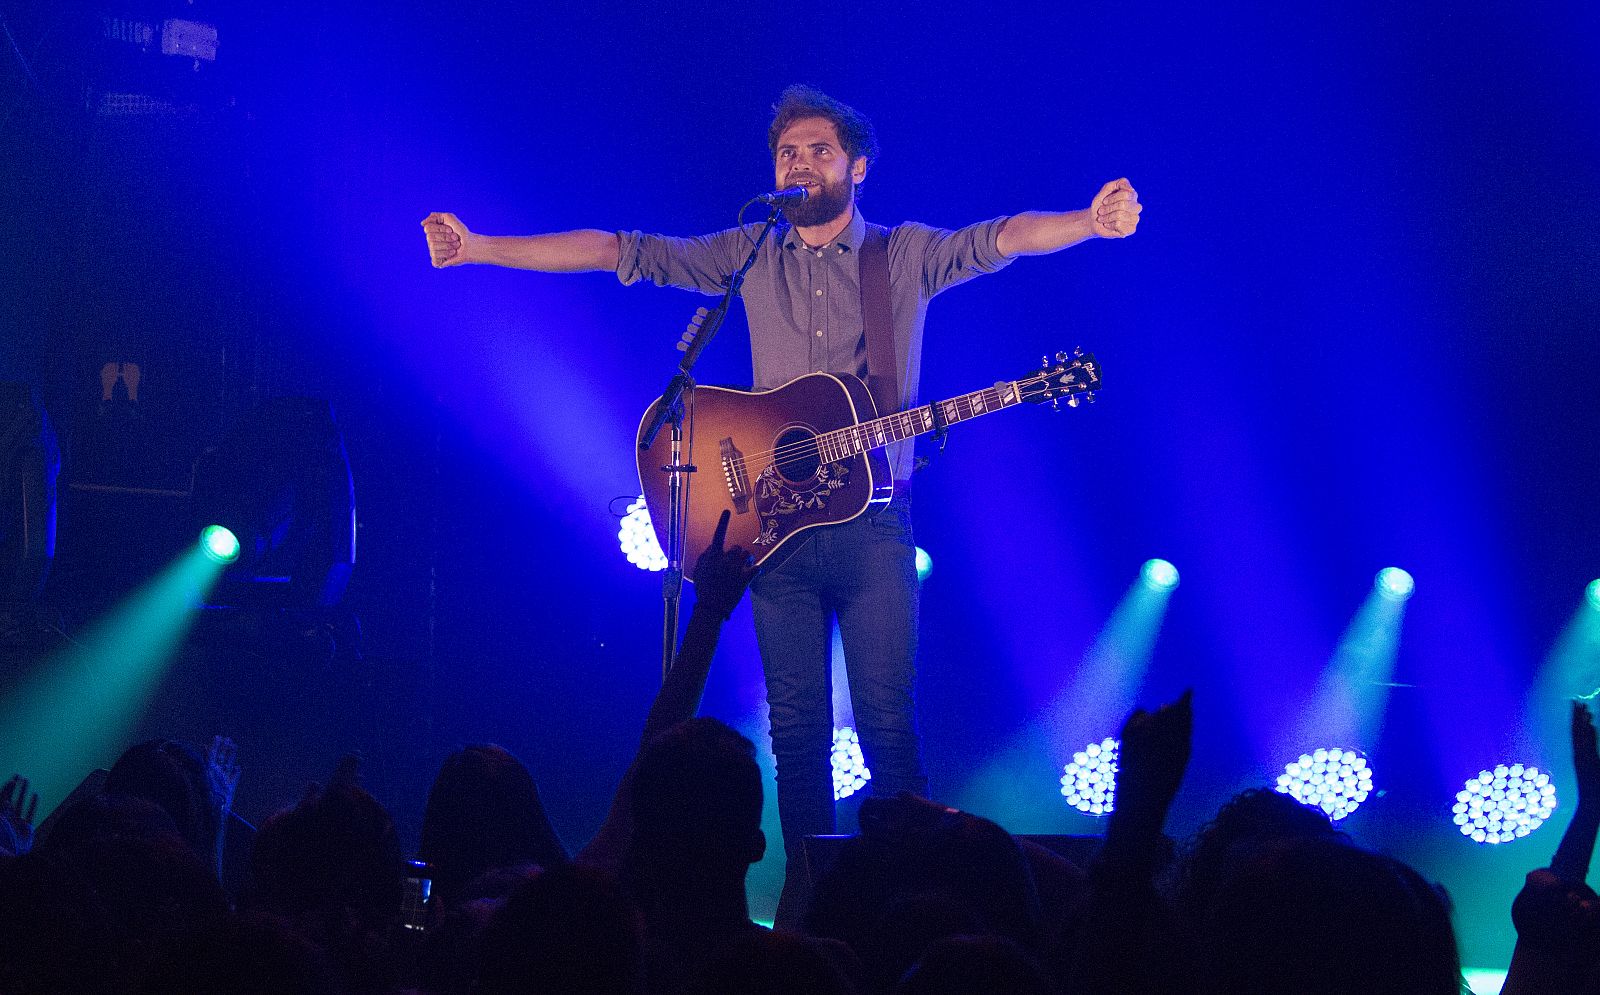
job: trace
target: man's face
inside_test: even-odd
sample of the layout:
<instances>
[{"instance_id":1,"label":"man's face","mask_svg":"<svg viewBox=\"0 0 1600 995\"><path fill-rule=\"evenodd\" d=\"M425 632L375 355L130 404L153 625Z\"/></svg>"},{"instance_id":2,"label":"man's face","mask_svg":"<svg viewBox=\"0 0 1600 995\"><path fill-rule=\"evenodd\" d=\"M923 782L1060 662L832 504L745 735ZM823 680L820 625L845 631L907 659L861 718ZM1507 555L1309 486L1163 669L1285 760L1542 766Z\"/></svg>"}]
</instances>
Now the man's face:
<instances>
[{"instance_id":1,"label":"man's face","mask_svg":"<svg viewBox=\"0 0 1600 995\"><path fill-rule=\"evenodd\" d=\"M799 118L780 134L776 150L775 167L776 185L779 190L802 185L809 189L809 197L804 203L784 209L788 220L796 226L807 227L826 224L839 218L852 204L854 187L865 177L867 162L863 156L851 162L842 148L834 124L824 118Z\"/></svg>"}]
</instances>

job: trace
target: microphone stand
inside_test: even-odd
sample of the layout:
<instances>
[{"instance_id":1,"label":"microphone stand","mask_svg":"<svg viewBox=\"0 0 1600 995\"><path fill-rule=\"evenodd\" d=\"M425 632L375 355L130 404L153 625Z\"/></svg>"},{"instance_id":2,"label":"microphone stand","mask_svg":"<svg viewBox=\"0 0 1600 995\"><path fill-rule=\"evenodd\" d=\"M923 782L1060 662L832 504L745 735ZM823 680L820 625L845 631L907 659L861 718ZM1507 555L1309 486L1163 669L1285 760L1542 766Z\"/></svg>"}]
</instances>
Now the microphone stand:
<instances>
[{"instance_id":1,"label":"microphone stand","mask_svg":"<svg viewBox=\"0 0 1600 995\"><path fill-rule=\"evenodd\" d=\"M656 412L640 439L640 450L649 450L664 425L670 424L670 462L659 469L670 476L665 553L667 565L662 584L664 605L662 663L663 682L670 671L676 654L683 580L683 543L686 511L681 497L686 474L697 472L696 466L682 462L683 423L687 412L692 411L693 369L700 355L719 329L735 297L739 296L745 276L756 260L761 246L778 220L781 208L773 205L747 257L729 280L723 297L701 323L675 374L668 383Z\"/></svg>"}]
</instances>

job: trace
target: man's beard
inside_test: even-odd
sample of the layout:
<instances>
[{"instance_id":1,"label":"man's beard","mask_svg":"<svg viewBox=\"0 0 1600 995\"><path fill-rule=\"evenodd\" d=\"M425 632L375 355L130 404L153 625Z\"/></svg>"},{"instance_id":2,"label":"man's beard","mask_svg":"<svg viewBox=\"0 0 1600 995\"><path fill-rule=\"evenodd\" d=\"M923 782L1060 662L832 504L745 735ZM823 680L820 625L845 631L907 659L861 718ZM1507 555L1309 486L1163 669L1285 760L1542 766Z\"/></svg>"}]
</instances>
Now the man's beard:
<instances>
[{"instance_id":1,"label":"man's beard","mask_svg":"<svg viewBox=\"0 0 1600 995\"><path fill-rule=\"evenodd\" d=\"M813 187L807 199L801 203L784 209L784 215L793 226L800 227L810 227L827 224L836 220L849 208L853 197L854 184L847 179L840 184L830 185L823 181L819 186Z\"/></svg>"}]
</instances>

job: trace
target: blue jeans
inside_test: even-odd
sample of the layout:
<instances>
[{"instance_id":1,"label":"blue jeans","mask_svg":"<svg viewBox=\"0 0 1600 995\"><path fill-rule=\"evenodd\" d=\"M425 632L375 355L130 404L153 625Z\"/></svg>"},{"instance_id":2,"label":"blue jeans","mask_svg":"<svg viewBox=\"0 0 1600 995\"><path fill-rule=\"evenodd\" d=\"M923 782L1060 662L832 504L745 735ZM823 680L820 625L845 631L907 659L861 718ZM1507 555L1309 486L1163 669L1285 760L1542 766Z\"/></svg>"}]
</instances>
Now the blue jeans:
<instances>
[{"instance_id":1,"label":"blue jeans","mask_svg":"<svg viewBox=\"0 0 1600 995\"><path fill-rule=\"evenodd\" d=\"M814 530L805 544L774 570L760 576L751 586L755 628L765 673L780 818L787 861L786 879L776 918L780 927L797 926L806 897L802 841L807 835L832 833L835 825L830 756L834 726L831 705L831 622L838 620L855 720L874 795L892 796L906 790L925 797L928 790L914 718L913 688L918 627L919 597L908 499L899 498L848 523Z\"/></svg>"}]
</instances>

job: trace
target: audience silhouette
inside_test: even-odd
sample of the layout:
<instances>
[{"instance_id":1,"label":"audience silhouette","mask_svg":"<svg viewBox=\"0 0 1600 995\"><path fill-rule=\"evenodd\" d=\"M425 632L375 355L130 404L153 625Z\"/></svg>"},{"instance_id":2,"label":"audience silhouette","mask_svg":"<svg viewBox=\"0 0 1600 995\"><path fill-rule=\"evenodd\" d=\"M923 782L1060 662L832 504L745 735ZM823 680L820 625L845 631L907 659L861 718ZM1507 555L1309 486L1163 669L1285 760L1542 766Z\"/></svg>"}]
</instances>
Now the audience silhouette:
<instances>
[{"instance_id":1,"label":"audience silhouette","mask_svg":"<svg viewBox=\"0 0 1600 995\"><path fill-rule=\"evenodd\" d=\"M881 995L1182 993L1189 995L1260 992L1453 994L1464 990L1448 896L1403 861L1357 845L1321 812L1264 787L1237 794L1181 849L1165 833L1187 772L1195 713L1190 693L1152 711L1135 710L1122 726L1115 807L1093 858L1076 865L986 818L908 795L862 801L859 831L816 874L802 932L771 931L750 919L745 879L765 851L762 777L751 740L720 720L697 715L722 625L744 594L753 570L743 549L723 549L725 522L695 569L697 599L676 659L643 723L639 747L597 835L572 858L550 825L529 769L501 746L467 745L446 757L427 800L417 862L405 862L391 815L359 784L356 760L345 758L328 782L263 822L250 852L251 888L233 903L218 884L220 845L240 771L230 742L219 738L207 753L168 739L134 745L34 840L38 801L20 775L0 789L0 992L158 995L180 992L315 995ZM1550 866L1531 871L1510 912L1519 937L1503 994L1600 993L1600 898L1585 883L1600 827L1600 747L1588 707L1573 704L1570 735L1580 796Z\"/></svg>"}]
</instances>

